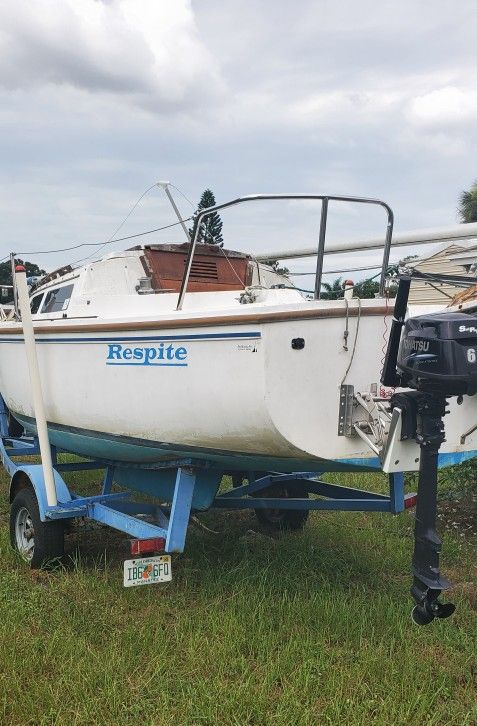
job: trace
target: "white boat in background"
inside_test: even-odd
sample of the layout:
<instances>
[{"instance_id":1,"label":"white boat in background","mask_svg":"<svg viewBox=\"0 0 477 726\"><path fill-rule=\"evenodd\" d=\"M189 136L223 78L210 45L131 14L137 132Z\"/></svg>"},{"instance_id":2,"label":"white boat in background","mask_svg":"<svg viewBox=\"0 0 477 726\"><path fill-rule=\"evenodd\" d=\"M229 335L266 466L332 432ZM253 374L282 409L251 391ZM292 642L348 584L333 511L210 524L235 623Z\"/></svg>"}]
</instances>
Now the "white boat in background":
<instances>
[{"instance_id":1,"label":"white boat in background","mask_svg":"<svg viewBox=\"0 0 477 726\"><path fill-rule=\"evenodd\" d=\"M247 254L196 243L196 237L190 245L146 245L111 254L76 269L67 266L48 275L33 287L30 299L50 442L60 448L96 459L145 464L187 457L208 462L221 471L336 471L377 469L382 465L391 418L379 379L394 305L381 288L380 298L361 300L347 296L339 300L308 299L285 278ZM21 323L17 320L0 321L0 392L11 414L31 433L36 429ZM440 452L440 463L453 463L477 455L476 404L468 398L463 405L451 404L451 413L446 422L447 440ZM316 289L320 289L326 214L320 235ZM389 257L393 217L389 218L381 283L383 283ZM408 469L418 469L418 459L406 465ZM410 316L423 312L422 307L410 310Z\"/></svg>"}]
</instances>

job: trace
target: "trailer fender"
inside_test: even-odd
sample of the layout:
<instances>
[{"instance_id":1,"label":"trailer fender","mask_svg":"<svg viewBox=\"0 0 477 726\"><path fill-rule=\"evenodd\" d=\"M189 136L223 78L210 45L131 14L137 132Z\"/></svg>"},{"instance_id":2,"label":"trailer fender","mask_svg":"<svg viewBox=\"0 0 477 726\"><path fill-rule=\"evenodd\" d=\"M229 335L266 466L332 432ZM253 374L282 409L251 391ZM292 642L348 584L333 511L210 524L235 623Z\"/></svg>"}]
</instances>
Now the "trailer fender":
<instances>
[{"instance_id":1,"label":"trailer fender","mask_svg":"<svg viewBox=\"0 0 477 726\"><path fill-rule=\"evenodd\" d=\"M19 490L29 487L33 487L38 503L41 521L47 521L47 516L48 506L43 475L43 469L41 464L35 464L31 465L24 465L17 468L10 482L9 499L11 504ZM54 476L58 502L66 502L71 501L72 497L64 481L58 472L54 469Z\"/></svg>"}]
</instances>

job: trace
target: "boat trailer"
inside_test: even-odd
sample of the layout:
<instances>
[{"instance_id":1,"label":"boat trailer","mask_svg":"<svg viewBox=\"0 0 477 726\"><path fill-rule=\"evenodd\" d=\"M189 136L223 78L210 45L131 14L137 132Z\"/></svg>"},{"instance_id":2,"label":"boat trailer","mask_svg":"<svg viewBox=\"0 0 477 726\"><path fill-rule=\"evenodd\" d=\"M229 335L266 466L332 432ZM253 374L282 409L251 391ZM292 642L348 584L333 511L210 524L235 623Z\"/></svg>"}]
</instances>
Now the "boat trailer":
<instances>
[{"instance_id":1,"label":"boat trailer","mask_svg":"<svg viewBox=\"0 0 477 726\"><path fill-rule=\"evenodd\" d=\"M179 553L184 550L188 526L194 510L192 504L197 475L203 470L218 465L204 460L187 458L150 464L133 464L116 461L83 459L50 445L57 502L54 506L48 504L43 467L41 463L32 463L29 457L41 456L37 437L11 434L11 422L7 408L0 396L0 453L4 467L10 476L9 498L13 507L16 497L26 490L33 492L37 503L37 515L44 525L64 524L65 520L85 517L126 533L131 539L133 554L156 552ZM222 509L254 509L260 522L272 527L293 529L302 526L310 510L365 511L399 513L415 505L416 495L404 493L404 477L402 473L389 474L389 494L375 493L322 481L316 472L278 473L241 472L237 480L237 472L222 472L231 474L235 485L232 489L216 495L211 506ZM153 471L159 485L163 478L174 479L172 502L153 503L134 500L132 490L113 491L115 476L132 479L144 470ZM71 490L61 473L88 471L103 471L99 494L85 497ZM63 555L62 545L49 552L47 542L36 542L38 534L29 522L30 530L22 534L25 543L24 554L33 566L39 566L46 557L53 558ZM59 454L67 454L70 461L60 461Z\"/></svg>"},{"instance_id":2,"label":"boat trailer","mask_svg":"<svg viewBox=\"0 0 477 726\"><path fill-rule=\"evenodd\" d=\"M56 498L54 507L48 504L43 464L31 462L30 457L40 457L38 438L25 435L12 436L8 411L0 395L0 454L4 467L10 476L9 498L11 506L10 533L12 545L32 567L40 567L64 556L65 522L80 518L91 520L125 533L130 538L131 556L180 553L184 550L189 523L195 512L192 505L196 479L202 470L215 466L212 462L190 458L159 463L131 465L123 462L91 459L81 460L67 451L50 446ZM220 509L253 509L261 525L277 529L298 529L304 524L310 511L351 511L399 513L417 505L413 566L414 582L411 591L416 601L412 619L419 624L427 624L437 617L448 617L454 610L454 605L438 603L438 595L450 586L439 574L440 541L435 530L437 490L437 453L442 437L442 428L436 422L444 411L442 402L438 410L428 410L428 401L424 399L420 405L425 420L431 423L421 448L423 453L418 495L404 492L404 475L401 471L389 474L389 492L385 494L366 491L323 481L316 472L281 473L229 472L235 487L215 496L210 507ZM159 486L164 477L174 480L172 501L152 503L133 499L133 490L112 491L115 478L133 480L144 470L153 472ZM170 579L170 556L127 560L124 566L124 584L141 584ZM82 496L71 489L62 477L62 473L102 470L100 491L92 496ZM156 580L145 579L151 574L150 563L156 563ZM67 454L68 461L60 461L59 454ZM164 565L164 572L157 568L157 563ZM133 572L135 582L128 583Z\"/></svg>"}]
</instances>

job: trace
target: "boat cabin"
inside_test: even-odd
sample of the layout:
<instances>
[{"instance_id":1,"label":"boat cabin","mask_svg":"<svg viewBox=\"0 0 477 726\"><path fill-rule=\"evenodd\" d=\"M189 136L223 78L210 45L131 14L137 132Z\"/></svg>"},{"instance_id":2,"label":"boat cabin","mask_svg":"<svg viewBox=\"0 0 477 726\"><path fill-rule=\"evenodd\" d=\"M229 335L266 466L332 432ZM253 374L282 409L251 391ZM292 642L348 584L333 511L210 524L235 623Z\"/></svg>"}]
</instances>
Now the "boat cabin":
<instances>
[{"instance_id":1,"label":"boat cabin","mask_svg":"<svg viewBox=\"0 0 477 726\"><path fill-rule=\"evenodd\" d=\"M104 311L120 304L118 296L128 296L123 303L128 310L137 309L137 301L142 298L142 309L156 307L172 307L181 288L189 251L189 244L154 244L134 247L125 251L112 252L101 259L78 268L67 266L50 273L33 285L30 291L31 311L35 317L61 318L99 314L98 306ZM234 293L223 297L223 302L237 304L238 294L251 287L269 290L275 288L289 288L293 285L287 277L277 273L268 265L258 262L250 255L232 250L225 250L215 245L202 244L197 246L193 259L187 289L188 293L210 293L201 297L203 305L217 303L216 293ZM145 303L144 296L156 299L156 303Z\"/></svg>"}]
</instances>

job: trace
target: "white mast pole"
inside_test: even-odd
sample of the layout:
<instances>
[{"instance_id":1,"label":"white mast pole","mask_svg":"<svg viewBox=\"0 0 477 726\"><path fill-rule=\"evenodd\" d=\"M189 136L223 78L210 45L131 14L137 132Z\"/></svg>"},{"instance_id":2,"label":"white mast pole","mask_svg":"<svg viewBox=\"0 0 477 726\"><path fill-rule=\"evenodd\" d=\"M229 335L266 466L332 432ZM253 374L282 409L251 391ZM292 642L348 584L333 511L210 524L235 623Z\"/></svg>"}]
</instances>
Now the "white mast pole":
<instances>
[{"instance_id":1,"label":"white mast pole","mask_svg":"<svg viewBox=\"0 0 477 726\"><path fill-rule=\"evenodd\" d=\"M477 223L468 223L439 228L414 230L407 232L393 234L391 250L401 246L428 244L449 241L463 240L477 238ZM338 253L363 251L384 248L384 238L376 238L365 240L352 240L340 242L333 242L325 247L324 255ZM274 259L280 260L316 256L317 246L308 248L262 252L254 256L259 260Z\"/></svg>"},{"instance_id":2,"label":"white mast pole","mask_svg":"<svg viewBox=\"0 0 477 726\"><path fill-rule=\"evenodd\" d=\"M18 264L15 268L15 276L19 307L21 314L21 318L33 400L33 404L40 450L46 494L48 506L53 507L57 506L57 496L52 463L51 450L47 430L47 425L35 342L33 324L31 314L25 267Z\"/></svg>"},{"instance_id":3,"label":"white mast pole","mask_svg":"<svg viewBox=\"0 0 477 726\"><path fill-rule=\"evenodd\" d=\"M157 186L164 188L165 193L168 198L173 209L183 229L189 244L191 240L189 232L187 227L173 198L171 193L169 189L170 182L163 181L165 182L157 182Z\"/></svg>"}]
</instances>

